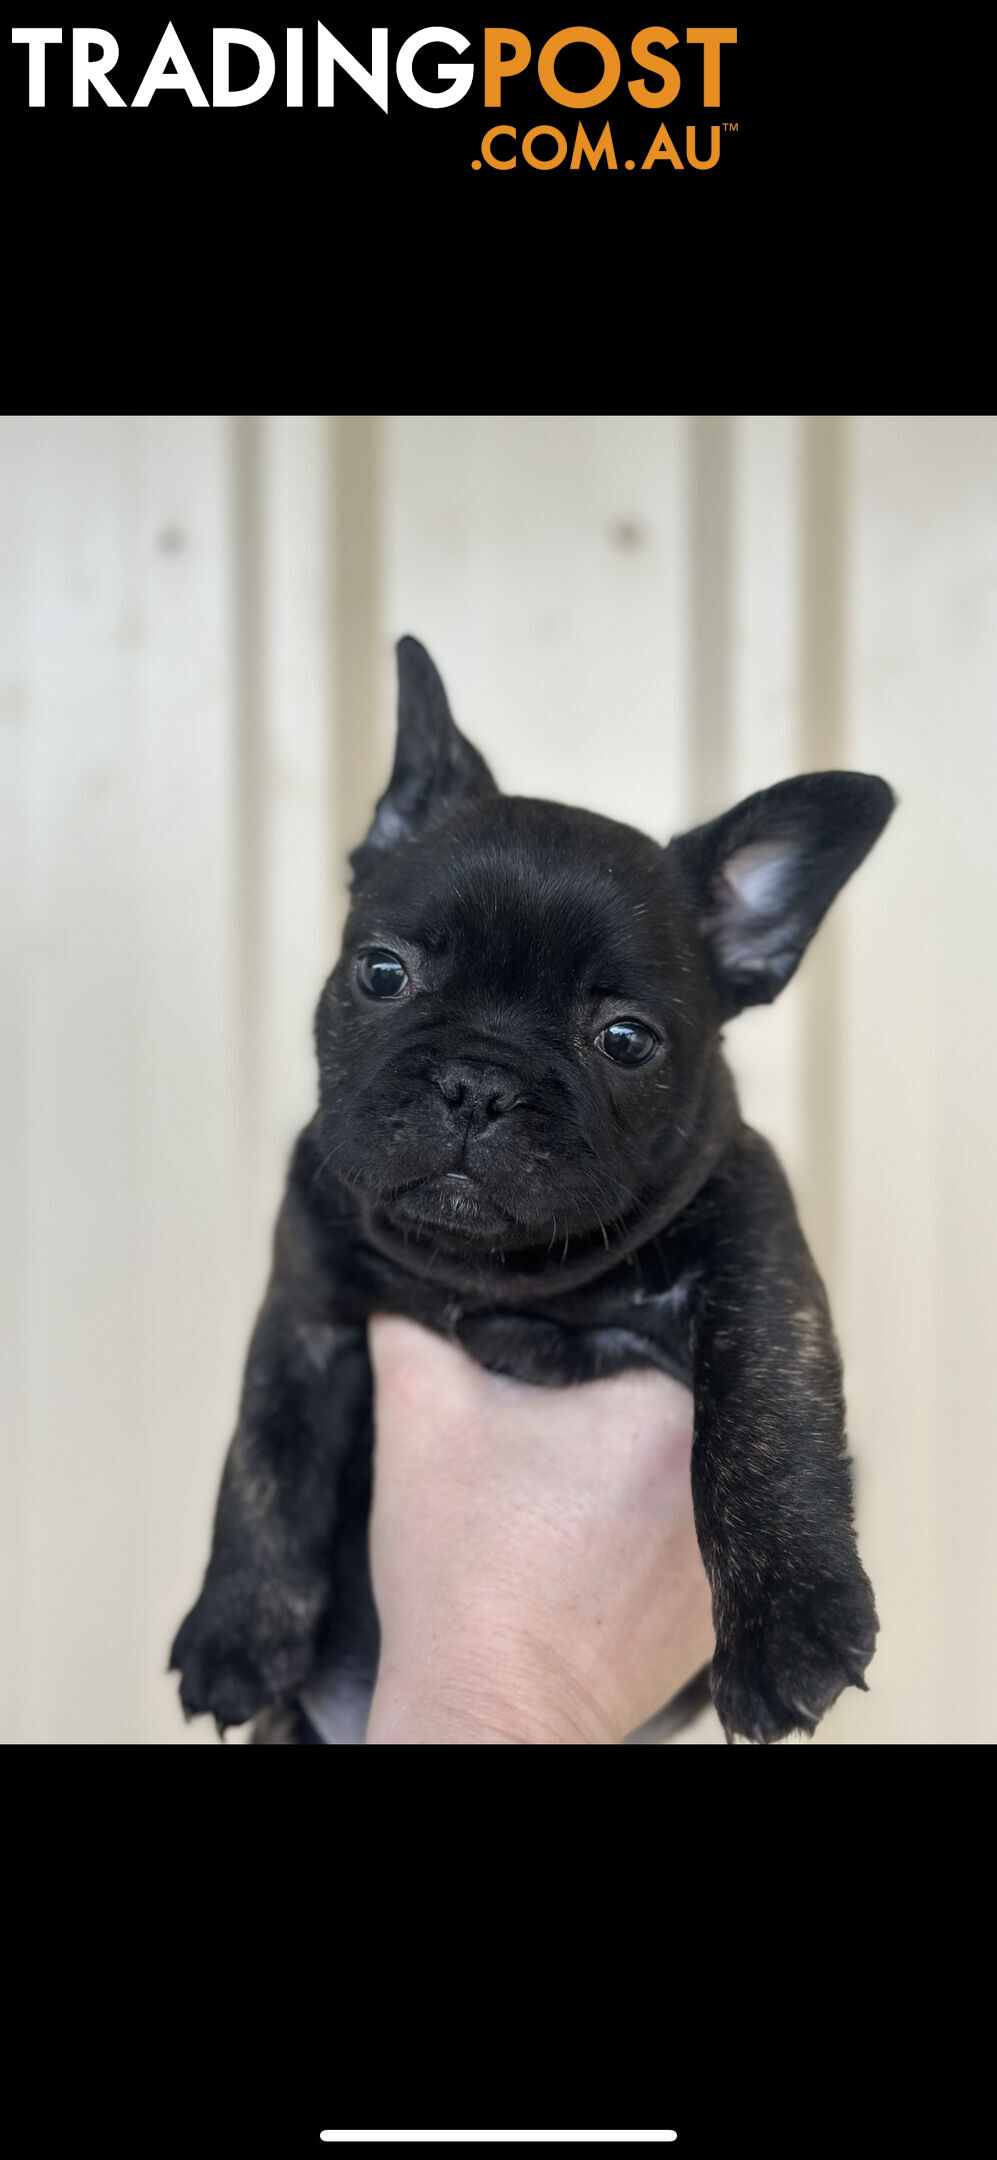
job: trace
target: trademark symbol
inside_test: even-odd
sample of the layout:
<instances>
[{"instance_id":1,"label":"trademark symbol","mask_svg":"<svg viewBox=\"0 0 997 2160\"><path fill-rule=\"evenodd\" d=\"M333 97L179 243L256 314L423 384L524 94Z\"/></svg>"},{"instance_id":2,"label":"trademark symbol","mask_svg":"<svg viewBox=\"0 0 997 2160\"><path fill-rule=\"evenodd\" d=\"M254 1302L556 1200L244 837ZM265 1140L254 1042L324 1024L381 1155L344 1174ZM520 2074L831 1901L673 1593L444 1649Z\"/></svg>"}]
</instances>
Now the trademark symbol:
<instances>
[{"instance_id":1,"label":"trademark symbol","mask_svg":"<svg viewBox=\"0 0 997 2160\"><path fill-rule=\"evenodd\" d=\"M738 132L738 123L724 122L723 127L725 132Z\"/></svg>"}]
</instances>

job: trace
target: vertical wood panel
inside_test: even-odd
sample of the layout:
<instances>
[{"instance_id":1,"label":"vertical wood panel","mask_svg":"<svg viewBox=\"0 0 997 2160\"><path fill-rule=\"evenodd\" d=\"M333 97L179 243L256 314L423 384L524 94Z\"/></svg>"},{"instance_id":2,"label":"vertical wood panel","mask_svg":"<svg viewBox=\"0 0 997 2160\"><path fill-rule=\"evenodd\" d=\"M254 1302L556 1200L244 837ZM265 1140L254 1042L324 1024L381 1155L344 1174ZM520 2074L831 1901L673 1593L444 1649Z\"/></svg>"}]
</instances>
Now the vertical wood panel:
<instances>
[{"instance_id":1,"label":"vertical wood panel","mask_svg":"<svg viewBox=\"0 0 997 2160\"><path fill-rule=\"evenodd\" d=\"M31 474L26 424L7 421L2 431L0 546L0 983L0 1183L4 1209L0 1225L0 1740L22 1735L27 1720L27 1688L23 1626L26 1453L24 1443L28 1412L27 1338L28 1318L27 1262L31 1184L26 1142L30 1112L30 1076L27 1052L32 970L40 961L41 928L32 910L29 861L32 845L29 817L33 763L33 685L27 653L29 570L25 507Z\"/></svg>"},{"instance_id":2,"label":"vertical wood panel","mask_svg":"<svg viewBox=\"0 0 997 2160\"><path fill-rule=\"evenodd\" d=\"M382 421L376 415L340 415L335 420L329 483L333 489L333 557L329 599L336 630L333 657L334 728L329 819L335 847L335 902L337 922L341 916L347 871L343 859L362 837L375 799L387 781L393 738L393 669L384 631L382 560L386 511Z\"/></svg>"},{"instance_id":3,"label":"vertical wood panel","mask_svg":"<svg viewBox=\"0 0 997 2160\"><path fill-rule=\"evenodd\" d=\"M325 416L267 416L261 424L259 524L257 538L260 566L260 849L252 871L257 893L259 937L253 961L256 978L259 1091L245 1171L253 1180L253 1244L264 1263L290 1145L314 1107L316 1073L311 1024L321 985L335 958L343 877L334 822L336 613L334 595L333 422Z\"/></svg>"},{"instance_id":4,"label":"vertical wood panel","mask_svg":"<svg viewBox=\"0 0 997 2160\"><path fill-rule=\"evenodd\" d=\"M869 418L856 422L850 505L850 760L891 780L901 799L894 820L863 872L862 913L846 918L843 963L847 986L842 1104L845 1244L841 1303L850 1351L853 1425L861 1439L860 1499L884 1631L868 1701L844 1711L847 1738L980 1742L997 1737L992 1537L997 1501L990 1329L997 1292L997 1011L995 1003L992 815L997 771L993 700L997 661L997 422L988 418Z\"/></svg>"},{"instance_id":5,"label":"vertical wood panel","mask_svg":"<svg viewBox=\"0 0 997 2160\"><path fill-rule=\"evenodd\" d=\"M410 630L430 645L452 693L455 710L509 791L580 802L668 837L687 817L688 765L682 717L688 698L687 430L682 418L653 416L477 418L394 418L387 424L385 629L388 639Z\"/></svg>"},{"instance_id":6,"label":"vertical wood panel","mask_svg":"<svg viewBox=\"0 0 997 2160\"><path fill-rule=\"evenodd\" d=\"M175 1683L162 1672L171 1636L200 1580L221 1459L233 1416L238 1367L253 1285L247 1242L242 1145L251 1079L245 984L251 968L240 928L246 750L241 734L239 693L247 672L240 618L239 483L234 429L223 417L144 420L136 456L137 517L134 544L136 671L127 709L140 788L133 869L117 898L122 911L138 902L144 960L141 990L130 1016L142 1056L142 1161L128 1205L141 1228L141 1260L137 1283L138 1421L144 1473L141 1501L130 1534L141 1557L142 1585L134 1629L141 1673L126 1738L211 1741L210 1727L178 1725Z\"/></svg>"},{"instance_id":7,"label":"vertical wood panel","mask_svg":"<svg viewBox=\"0 0 997 2160\"><path fill-rule=\"evenodd\" d=\"M167 1684L160 1680L185 1550L185 1508L209 1506L232 1314L230 1094L235 1072L231 986L231 827L234 784L228 647L225 431L217 423L82 419L7 422L13 495L3 506L23 567L22 603L15 626L28 718L24 781L26 943L19 955L25 1028L17 1046L24 1095L23 1329L14 1348L22 1369L17 1585L11 1653L20 1690L12 1721L14 1738L134 1740L152 1735Z\"/></svg>"},{"instance_id":8,"label":"vertical wood panel","mask_svg":"<svg viewBox=\"0 0 997 2160\"><path fill-rule=\"evenodd\" d=\"M688 502L689 608L685 633L689 642L688 703L683 719L690 773L689 809L691 822L702 823L727 807L734 748L732 701L733 527L732 495L733 431L731 415L695 415L689 422L689 498Z\"/></svg>"},{"instance_id":9,"label":"vertical wood panel","mask_svg":"<svg viewBox=\"0 0 997 2160\"><path fill-rule=\"evenodd\" d=\"M25 1228L26 1327L19 1349L25 1364L20 1578L16 1638L25 1738L48 1737L53 1703L61 1706L67 1739L94 1731L94 1696L109 1738L130 1730L140 1673L135 1630L141 1560L132 1538L142 1474L136 1348L139 1224L122 1197L135 1189L140 1165L140 1043L131 1021L142 978L141 921L134 903L137 768L130 750L130 707L139 624L132 575L137 517L134 465L137 431L95 421L25 424L27 493L12 508L25 552L24 663L32 694L28 776L28 902L32 925L25 1037L27 1210ZM75 465L82 488L74 495L63 477Z\"/></svg>"},{"instance_id":10,"label":"vertical wood panel","mask_svg":"<svg viewBox=\"0 0 997 2160\"><path fill-rule=\"evenodd\" d=\"M796 416L739 416L732 422L730 700L728 762L716 781L723 808L803 768L800 602L803 507L801 480L801 428ZM806 1228L813 1233L807 1183L809 1164L804 1141L801 1082L804 983L797 977L772 1006L747 1010L727 1030L726 1050L737 1080L743 1113L776 1147L791 1180Z\"/></svg>"}]
</instances>

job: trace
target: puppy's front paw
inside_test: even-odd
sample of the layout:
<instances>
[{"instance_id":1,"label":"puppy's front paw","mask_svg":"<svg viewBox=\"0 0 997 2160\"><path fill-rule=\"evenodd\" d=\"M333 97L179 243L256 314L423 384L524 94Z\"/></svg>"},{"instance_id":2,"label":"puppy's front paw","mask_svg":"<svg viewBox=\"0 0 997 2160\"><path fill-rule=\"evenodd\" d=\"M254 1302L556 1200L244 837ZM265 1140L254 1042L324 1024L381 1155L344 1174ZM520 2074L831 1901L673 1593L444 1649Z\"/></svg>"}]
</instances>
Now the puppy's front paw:
<instances>
[{"instance_id":1,"label":"puppy's front paw","mask_svg":"<svg viewBox=\"0 0 997 2160\"><path fill-rule=\"evenodd\" d=\"M272 1703L293 1694L305 1683L311 1668L317 1615L310 1600L267 1600L265 1604L231 1581L208 1585L179 1630L171 1650L170 1669L180 1672L180 1700L187 1718L203 1713L213 1715L221 1733L230 1725L242 1724Z\"/></svg>"},{"instance_id":2,"label":"puppy's front paw","mask_svg":"<svg viewBox=\"0 0 997 2160\"><path fill-rule=\"evenodd\" d=\"M802 1590L785 1588L749 1613L739 1612L719 1634L712 1670L712 1696L728 1740L738 1735L766 1744L800 1731L811 1735L820 1719L849 1684L865 1689L864 1671L874 1652L878 1624L871 1587L858 1567L853 1577L844 1582L829 1580Z\"/></svg>"}]
</instances>

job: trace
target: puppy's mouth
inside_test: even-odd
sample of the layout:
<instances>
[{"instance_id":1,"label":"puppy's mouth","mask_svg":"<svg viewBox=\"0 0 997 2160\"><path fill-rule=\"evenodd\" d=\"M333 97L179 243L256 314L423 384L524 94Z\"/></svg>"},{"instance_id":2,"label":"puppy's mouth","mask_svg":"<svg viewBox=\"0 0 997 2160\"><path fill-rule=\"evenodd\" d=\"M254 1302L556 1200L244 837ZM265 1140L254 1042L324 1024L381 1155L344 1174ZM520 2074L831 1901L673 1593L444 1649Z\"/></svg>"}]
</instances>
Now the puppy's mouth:
<instances>
[{"instance_id":1,"label":"puppy's mouth","mask_svg":"<svg viewBox=\"0 0 997 2160\"><path fill-rule=\"evenodd\" d=\"M471 1173L452 1169L429 1174L393 1193L386 1207L394 1218L420 1226L476 1239L492 1239L509 1230L514 1221L512 1215L498 1204Z\"/></svg>"}]
</instances>

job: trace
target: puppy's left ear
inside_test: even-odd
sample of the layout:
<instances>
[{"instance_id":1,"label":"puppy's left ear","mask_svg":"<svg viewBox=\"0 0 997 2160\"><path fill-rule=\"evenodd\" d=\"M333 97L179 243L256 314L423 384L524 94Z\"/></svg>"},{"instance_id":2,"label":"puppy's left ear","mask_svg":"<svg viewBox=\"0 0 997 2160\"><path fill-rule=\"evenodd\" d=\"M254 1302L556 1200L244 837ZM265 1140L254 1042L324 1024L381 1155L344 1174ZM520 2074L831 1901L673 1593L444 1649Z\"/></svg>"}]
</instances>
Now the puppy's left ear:
<instances>
[{"instance_id":1,"label":"puppy's left ear","mask_svg":"<svg viewBox=\"0 0 997 2160\"><path fill-rule=\"evenodd\" d=\"M808 944L837 893L868 853L892 813L896 797L883 779L859 773L829 771L788 780L752 796L726 814L672 842L669 850L696 911L726 1018L751 1004L771 1002L794 974Z\"/></svg>"},{"instance_id":2,"label":"puppy's left ear","mask_svg":"<svg viewBox=\"0 0 997 2160\"><path fill-rule=\"evenodd\" d=\"M377 805L373 822L364 842L350 856L356 886L385 853L470 796L498 792L484 759L459 731L453 719L440 675L425 648L415 638L403 637L397 645L398 705L396 754L389 784Z\"/></svg>"}]
</instances>

